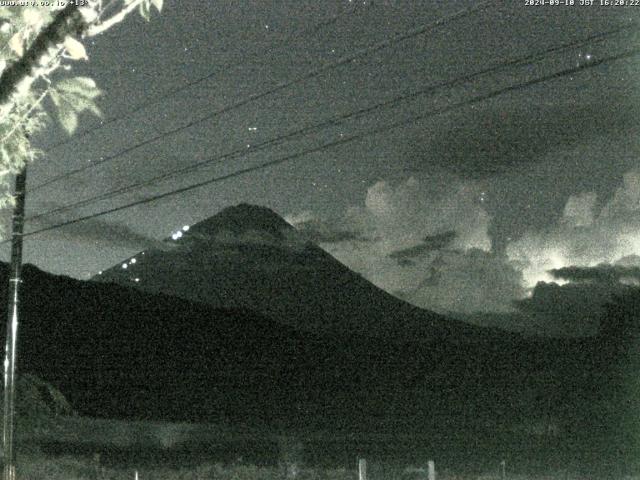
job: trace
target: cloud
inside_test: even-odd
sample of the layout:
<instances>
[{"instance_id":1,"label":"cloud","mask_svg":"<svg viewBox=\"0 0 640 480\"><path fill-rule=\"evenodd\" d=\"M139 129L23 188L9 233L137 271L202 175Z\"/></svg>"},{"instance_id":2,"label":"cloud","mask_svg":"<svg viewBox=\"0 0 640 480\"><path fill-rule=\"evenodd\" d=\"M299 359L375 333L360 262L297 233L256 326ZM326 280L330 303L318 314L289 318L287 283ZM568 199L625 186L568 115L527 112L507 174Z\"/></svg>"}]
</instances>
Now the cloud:
<instances>
[{"instance_id":1,"label":"cloud","mask_svg":"<svg viewBox=\"0 0 640 480\"><path fill-rule=\"evenodd\" d=\"M570 281L561 285L555 282L540 282L530 290L528 297L517 299L512 303L516 310L512 312L496 312L463 314L457 313L452 316L476 324L518 331L530 335L540 335L556 337L579 337L595 335L599 332L601 320L606 313L607 305L619 296L630 290L632 286L619 282L600 281L600 276L595 280ZM568 271L579 267L566 267Z\"/></svg>"},{"instance_id":2,"label":"cloud","mask_svg":"<svg viewBox=\"0 0 640 480\"><path fill-rule=\"evenodd\" d=\"M488 104L472 115L462 111L440 118L438 123L432 129L418 132L406 145L403 153L409 168L420 170L445 169L465 178L485 178L506 172L518 166L541 160L560 149L565 150L587 143L598 137L604 137L610 145L612 137L628 131L629 125L638 126L638 111L637 102L630 102L620 97L616 100L612 98L612 92L597 91L585 96L579 104L531 102L524 108L516 103L502 103L498 106ZM566 129L564 125L579 123L585 128Z\"/></svg>"},{"instance_id":3,"label":"cloud","mask_svg":"<svg viewBox=\"0 0 640 480\"><path fill-rule=\"evenodd\" d=\"M301 231L313 232L313 236L330 254L381 288L417 306L445 313L455 312L468 315L486 312L509 314L535 325L546 325L551 332L555 321L563 332L594 333L603 304L628 284L640 283L640 169L626 172L619 187L604 201L591 191L578 192L567 199L559 219L549 227L525 233L522 237L508 244L504 254L492 251L489 233L491 218L484 208L481 184L442 173L418 179L413 177L396 184L380 181L368 188L363 204L353 206L338 218L320 219L308 212L294 219Z\"/></svg>"},{"instance_id":4,"label":"cloud","mask_svg":"<svg viewBox=\"0 0 640 480\"><path fill-rule=\"evenodd\" d=\"M299 235L303 240L318 244L323 243L328 244L349 241L367 241L358 232L334 225L328 222L316 217L315 218L311 212L307 211L297 215L291 215L284 218L287 222L295 227Z\"/></svg>"},{"instance_id":5,"label":"cloud","mask_svg":"<svg viewBox=\"0 0 640 480\"><path fill-rule=\"evenodd\" d=\"M583 281L584 275L580 273L576 276L580 281L560 285L556 283L539 282L532 290L530 297L514 302L521 315L527 322L536 325L549 334L569 336L583 336L596 334L600 326L600 321L606 310L606 305L632 287L623 283L603 281L597 274L598 270L594 268L589 281ZM577 267L568 267L564 273L573 278L568 272L577 270ZM595 281L591 280L595 276Z\"/></svg>"},{"instance_id":6,"label":"cloud","mask_svg":"<svg viewBox=\"0 0 640 480\"><path fill-rule=\"evenodd\" d=\"M596 282L608 284L623 283L629 283L640 284L640 267L634 266L628 266L601 264L594 267L566 267L551 270L550 273L556 278L567 280L573 282Z\"/></svg>"},{"instance_id":7,"label":"cloud","mask_svg":"<svg viewBox=\"0 0 640 480\"><path fill-rule=\"evenodd\" d=\"M608 199L598 199L594 192L581 192L568 198L561 217L554 225L540 231L527 233L520 239L509 244L506 249L508 258L517 264L522 272L525 286L529 288L529 298L514 302L520 313L538 325L551 325L555 322L559 327L577 334L595 334L598 328L599 319L604 313L604 305L633 285L640 285L640 180L640 170L634 169L624 174L621 184L612 193Z\"/></svg>"},{"instance_id":8,"label":"cloud","mask_svg":"<svg viewBox=\"0 0 640 480\"><path fill-rule=\"evenodd\" d=\"M600 264L614 264L622 258L640 253L640 170L632 170L624 175L622 184L602 206L598 212L596 208L597 198L593 192L583 192L570 197L567 201L560 222L543 231L526 233L518 240L509 244L506 249L509 259L521 263L526 284L531 288L539 281L550 281L555 280L550 271L572 266L585 267L594 267Z\"/></svg>"},{"instance_id":9,"label":"cloud","mask_svg":"<svg viewBox=\"0 0 640 480\"><path fill-rule=\"evenodd\" d=\"M381 288L417 306L442 312L453 310L466 312L479 311L509 311L513 309L512 301L523 296L521 276L507 258L491 254L491 242L487 232L491 220L482 203L481 186L473 182L466 182L450 175L440 174L418 179L413 177L397 184L381 181L374 184L368 189L362 205L351 206L342 215L329 219L321 219L308 212L286 218L302 232L313 232L317 239L324 237L330 240L319 244L328 252L344 264Z\"/></svg>"},{"instance_id":10,"label":"cloud","mask_svg":"<svg viewBox=\"0 0 640 480\"><path fill-rule=\"evenodd\" d=\"M490 249L491 242L487 233L490 217L480 203L481 187L471 182L464 182L450 175L441 174L431 176L419 181L413 177L395 186L383 181L378 182L368 189L364 208L351 210L351 219L358 216L364 217L355 223L376 231L374 237L381 237L386 240L390 240L390 250L394 250L414 246L423 241L426 236L436 235L448 231L455 231L457 235L453 248L478 248L486 250Z\"/></svg>"},{"instance_id":11,"label":"cloud","mask_svg":"<svg viewBox=\"0 0 640 480\"><path fill-rule=\"evenodd\" d=\"M610 201L602 208L601 217L611 222L620 221L624 222L629 221L639 222L640 218L640 170L632 170L623 175L623 184L614 193Z\"/></svg>"},{"instance_id":12,"label":"cloud","mask_svg":"<svg viewBox=\"0 0 640 480\"><path fill-rule=\"evenodd\" d=\"M640 266L640 256L635 254L631 254L622 257L615 262L615 265L624 266L628 267L631 266Z\"/></svg>"},{"instance_id":13,"label":"cloud","mask_svg":"<svg viewBox=\"0 0 640 480\"><path fill-rule=\"evenodd\" d=\"M67 241L98 244L110 247L126 248L136 250L145 250L151 248L166 250L173 248L172 244L143 235L122 224L107 222L100 219L90 219L46 232L41 235L56 239L62 239ZM35 221L36 229L49 225L41 222ZM50 223L56 223L55 219Z\"/></svg>"},{"instance_id":14,"label":"cloud","mask_svg":"<svg viewBox=\"0 0 640 480\"><path fill-rule=\"evenodd\" d=\"M570 316L577 317L600 315L602 306L611 298L614 292L608 285L593 283L572 283L561 285L554 283L539 282L532 291L531 297L520 300L516 303L520 311L531 314L550 314L559 318Z\"/></svg>"},{"instance_id":15,"label":"cloud","mask_svg":"<svg viewBox=\"0 0 640 480\"><path fill-rule=\"evenodd\" d=\"M514 310L513 302L523 297L525 292L521 285L523 280L520 271L504 257L475 248L465 251L444 252L435 261L431 262L429 275L411 291L406 291L402 297L411 303L443 313L454 312L465 313L488 312L509 312Z\"/></svg>"},{"instance_id":16,"label":"cloud","mask_svg":"<svg viewBox=\"0 0 640 480\"><path fill-rule=\"evenodd\" d=\"M593 214L597 197L593 192L587 192L570 197L567 202L564 209L562 220L565 224L571 227L586 227L592 225L594 221L594 217Z\"/></svg>"},{"instance_id":17,"label":"cloud","mask_svg":"<svg viewBox=\"0 0 640 480\"><path fill-rule=\"evenodd\" d=\"M406 265L409 260L431 252L443 249L449 246L457 236L456 231L449 231L442 233L428 236L423 239L422 242L415 246L395 251L389 254L389 257L398 260L398 262L402 262Z\"/></svg>"},{"instance_id":18,"label":"cloud","mask_svg":"<svg viewBox=\"0 0 640 480\"><path fill-rule=\"evenodd\" d=\"M578 336L596 334L605 305L616 295L640 281L640 174L635 170L625 175L621 184L604 203L594 192L580 192L568 198L557 221L548 228L529 232L508 244L504 253L493 251L488 234L492 219L484 208L481 184L441 174L422 178L411 178L397 184L381 181L368 188L363 204L352 206L336 218L320 218L310 212L289 217L289 221L340 261L381 288L417 306L477 323L496 325L525 332L561 336Z\"/></svg>"}]
</instances>

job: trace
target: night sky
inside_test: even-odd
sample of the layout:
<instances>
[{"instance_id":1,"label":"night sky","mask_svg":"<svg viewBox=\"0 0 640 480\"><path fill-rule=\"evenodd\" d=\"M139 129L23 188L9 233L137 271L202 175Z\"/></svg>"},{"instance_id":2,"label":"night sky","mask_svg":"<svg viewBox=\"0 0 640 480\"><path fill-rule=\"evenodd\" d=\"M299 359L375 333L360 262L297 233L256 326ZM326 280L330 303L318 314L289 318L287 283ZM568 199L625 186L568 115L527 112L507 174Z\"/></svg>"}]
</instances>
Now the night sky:
<instances>
[{"instance_id":1,"label":"night sky","mask_svg":"<svg viewBox=\"0 0 640 480\"><path fill-rule=\"evenodd\" d=\"M528 315L529 329L547 330L548 318L571 309L575 318L565 319L561 329L588 329L571 305L592 308L587 302L623 288L618 278L603 285L596 274L599 264L640 267L640 246L639 55L605 63L530 86L526 82L636 49L640 7L526 6L524 0L504 2L359 0L291 1L166 2L163 12L148 23L136 15L87 45L90 62L73 65L75 73L93 76L104 92L99 103L106 125L83 135L82 130L99 125L100 120L87 115L77 136L51 150L29 170L28 185L33 188L60 174L89 165L153 137L158 140L34 191L27 198L28 214L33 215L242 148L248 153L133 192L27 223L27 231L113 207L375 129L378 133L182 194L27 238L24 260L52 272L86 279L139 251L153 246L177 229L209 217L225 207L243 202L268 206L315 239L335 257L377 285L417 305L441 312L500 312L504 318L517 312ZM523 57L621 28L620 32L562 51L543 54L541 59L412 98L252 154L253 145L311 125ZM211 114L359 52L363 55L275 93L215 115ZM475 11L375 51L370 47L472 7ZM574 265L595 272L587 284L548 271ZM524 87L436 115L440 110L519 83ZM43 149L67 139L55 125L35 140ZM144 101L159 99L133 115L110 123ZM392 129L380 128L416 117L426 117ZM639 280L630 273L621 279L628 284ZM167 133L193 122L176 134Z\"/></svg>"}]
</instances>

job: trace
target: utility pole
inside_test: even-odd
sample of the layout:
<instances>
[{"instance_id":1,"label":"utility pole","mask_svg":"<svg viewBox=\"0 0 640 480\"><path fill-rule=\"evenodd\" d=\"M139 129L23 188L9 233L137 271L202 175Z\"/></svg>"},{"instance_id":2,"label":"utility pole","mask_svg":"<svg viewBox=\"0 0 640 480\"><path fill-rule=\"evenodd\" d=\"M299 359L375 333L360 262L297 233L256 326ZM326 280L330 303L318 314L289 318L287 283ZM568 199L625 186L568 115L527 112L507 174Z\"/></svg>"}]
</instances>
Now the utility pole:
<instances>
[{"instance_id":1,"label":"utility pole","mask_svg":"<svg viewBox=\"0 0 640 480\"><path fill-rule=\"evenodd\" d=\"M13 211L11 249L11 259L8 296L8 316L7 320L4 371L3 438L4 480L16 480L14 442L15 408L15 379L19 305L19 287L21 282L23 233L25 204L26 182L26 165L16 176L14 193L15 203Z\"/></svg>"}]
</instances>

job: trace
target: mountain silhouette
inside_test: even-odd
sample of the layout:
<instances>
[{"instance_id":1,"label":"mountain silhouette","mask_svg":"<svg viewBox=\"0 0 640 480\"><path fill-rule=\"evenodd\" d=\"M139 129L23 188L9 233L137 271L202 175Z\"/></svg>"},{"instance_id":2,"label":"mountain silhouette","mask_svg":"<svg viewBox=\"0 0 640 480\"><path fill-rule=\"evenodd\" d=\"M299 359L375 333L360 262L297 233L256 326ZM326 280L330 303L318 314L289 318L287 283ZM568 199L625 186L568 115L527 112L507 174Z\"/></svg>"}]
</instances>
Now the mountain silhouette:
<instances>
[{"instance_id":1,"label":"mountain silhouette","mask_svg":"<svg viewBox=\"0 0 640 480\"><path fill-rule=\"evenodd\" d=\"M391 432L429 432L429 449L444 454L464 450L471 441L492 451L510 451L521 456L533 446L545 457L567 441L574 446L562 454L573 459L578 452L608 447L603 435L611 418L607 410L628 411L595 386L606 385L613 354L603 355L603 344L611 343L609 337L586 339L537 339L495 335L458 340L441 336L408 340L375 336L323 334L300 330L250 310L224 309L171 296L144 292L130 287L86 281L51 275L27 264L24 270L18 343L18 375L35 374L63 393L77 413L95 417L208 422L270 429ZM0 315L6 315L6 291L0 290ZM0 263L0 281L7 284L8 267Z\"/></svg>"},{"instance_id":2,"label":"mountain silhouette","mask_svg":"<svg viewBox=\"0 0 640 480\"><path fill-rule=\"evenodd\" d=\"M177 233L167 241L173 248L154 249L141 252L96 276L93 280L135 287L146 292L168 294L220 308L249 309L293 328L322 333L352 334L400 339L427 339L446 338L457 341L474 340L502 333L474 326L415 307L385 292L342 264L315 244L305 240L290 224L268 208L244 204L223 209L222 212Z\"/></svg>"}]
</instances>

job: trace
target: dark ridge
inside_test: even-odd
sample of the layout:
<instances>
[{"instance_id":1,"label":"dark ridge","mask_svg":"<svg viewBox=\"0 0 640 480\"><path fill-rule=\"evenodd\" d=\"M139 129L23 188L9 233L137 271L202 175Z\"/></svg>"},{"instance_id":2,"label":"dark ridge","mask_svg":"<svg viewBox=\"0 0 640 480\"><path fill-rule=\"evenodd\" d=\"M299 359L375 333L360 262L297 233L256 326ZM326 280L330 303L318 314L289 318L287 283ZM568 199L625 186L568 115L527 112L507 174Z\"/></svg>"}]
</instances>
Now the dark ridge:
<instances>
[{"instance_id":1,"label":"dark ridge","mask_svg":"<svg viewBox=\"0 0 640 480\"><path fill-rule=\"evenodd\" d=\"M630 448L629 437L622 429L610 427L612 408L621 419L628 412L627 397L621 394L618 369L626 355L605 345L621 346L634 316L638 298L611 308L611 328L597 338L588 340L535 340L491 337L482 342L460 344L445 337L424 341L389 342L382 338L353 335L320 335L302 331L246 309L222 309L170 296L146 293L112 284L86 282L47 274L34 267L25 266L19 339L18 372L35 374L61 391L78 413L97 417L208 422L226 425L249 425L279 431L360 431L397 433L427 432L442 445L453 445L452 434L465 444L494 439L493 448L509 450L513 444L560 451L563 445L571 445L570 456L578 451L607 453L613 438L626 438L624 448ZM0 281L7 283L7 266L0 264ZM0 313L6 314L6 293L2 292Z\"/></svg>"},{"instance_id":2,"label":"dark ridge","mask_svg":"<svg viewBox=\"0 0 640 480\"><path fill-rule=\"evenodd\" d=\"M220 232L227 231L238 235L250 231L258 231L265 232L271 235L275 238L282 239L286 230L294 230L292 226L270 209L265 207L242 203L238 205L225 208L216 215L206 220L199 222L191 227L191 231L203 234L213 235Z\"/></svg>"}]
</instances>

